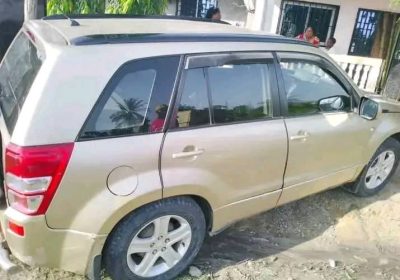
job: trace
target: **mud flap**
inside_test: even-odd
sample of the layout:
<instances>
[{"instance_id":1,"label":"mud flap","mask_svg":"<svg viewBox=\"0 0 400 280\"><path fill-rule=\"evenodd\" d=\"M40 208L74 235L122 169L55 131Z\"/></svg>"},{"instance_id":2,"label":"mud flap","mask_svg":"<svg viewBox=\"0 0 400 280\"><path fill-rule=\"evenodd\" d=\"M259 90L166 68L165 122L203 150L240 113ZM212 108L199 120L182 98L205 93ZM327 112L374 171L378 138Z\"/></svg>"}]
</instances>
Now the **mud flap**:
<instances>
[{"instance_id":1,"label":"mud flap","mask_svg":"<svg viewBox=\"0 0 400 280\"><path fill-rule=\"evenodd\" d=\"M86 276L87 276L88 279L93 280L101 280L101 259L102 261L101 255L98 255L94 257L91 267L91 271L88 272Z\"/></svg>"},{"instance_id":2,"label":"mud flap","mask_svg":"<svg viewBox=\"0 0 400 280\"><path fill-rule=\"evenodd\" d=\"M358 184L355 183L357 182L351 182L353 183L348 183L343 185L342 188L346 191L354 194L355 193L357 192Z\"/></svg>"}]
</instances>

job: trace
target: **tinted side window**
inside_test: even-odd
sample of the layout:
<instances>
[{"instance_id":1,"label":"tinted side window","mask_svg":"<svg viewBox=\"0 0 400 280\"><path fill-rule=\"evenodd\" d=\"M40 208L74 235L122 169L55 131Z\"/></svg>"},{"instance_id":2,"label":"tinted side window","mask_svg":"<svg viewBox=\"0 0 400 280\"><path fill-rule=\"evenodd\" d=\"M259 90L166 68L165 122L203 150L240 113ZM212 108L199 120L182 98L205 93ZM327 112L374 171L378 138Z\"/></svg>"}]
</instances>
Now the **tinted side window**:
<instances>
[{"instance_id":1,"label":"tinted side window","mask_svg":"<svg viewBox=\"0 0 400 280\"><path fill-rule=\"evenodd\" d=\"M341 111L349 111L351 108L350 96L337 80L322 68L313 62L283 59L280 64L282 71L287 97L288 107L288 114L292 116L297 116L313 114L321 112L320 108L318 104L320 100L330 97L339 96L343 97L344 103Z\"/></svg>"},{"instance_id":2,"label":"tinted side window","mask_svg":"<svg viewBox=\"0 0 400 280\"><path fill-rule=\"evenodd\" d=\"M145 59L128 63L120 68L108 84L99 101L89 118L81 136L83 139L102 137L118 136L161 132L163 129L179 63L179 56L174 57L162 57Z\"/></svg>"},{"instance_id":3,"label":"tinted side window","mask_svg":"<svg viewBox=\"0 0 400 280\"><path fill-rule=\"evenodd\" d=\"M0 67L0 106L8 129L11 134L16 124L19 114L32 85L41 67L44 57L30 40L26 34L21 32L16 38L9 50Z\"/></svg>"},{"instance_id":4,"label":"tinted side window","mask_svg":"<svg viewBox=\"0 0 400 280\"><path fill-rule=\"evenodd\" d=\"M177 120L179 127L192 127L210 124L210 120L209 101L207 93L207 85L204 68L198 68L196 69L190 69L186 71L186 74L179 107L178 112Z\"/></svg>"},{"instance_id":5,"label":"tinted side window","mask_svg":"<svg viewBox=\"0 0 400 280\"><path fill-rule=\"evenodd\" d=\"M235 64L231 65L225 65L218 67L212 67L208 68L208 72L210 88L212 99L214 119L214 123L227 123L254 120L272 116L271 82L269 74L268 64Z\"/></svg>"}]
</instances>

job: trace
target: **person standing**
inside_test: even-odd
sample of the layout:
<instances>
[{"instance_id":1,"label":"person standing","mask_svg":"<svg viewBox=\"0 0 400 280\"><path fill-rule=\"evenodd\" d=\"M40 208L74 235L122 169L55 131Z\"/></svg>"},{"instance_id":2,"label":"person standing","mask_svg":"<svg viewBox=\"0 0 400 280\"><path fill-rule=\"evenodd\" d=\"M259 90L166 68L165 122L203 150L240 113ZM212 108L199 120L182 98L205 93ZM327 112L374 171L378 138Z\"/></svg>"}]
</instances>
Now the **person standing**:
<instances>
[{"instance_id":1,"label":"person standing","mask_svg":"<svg viewBox=\"0 0 400 280\"><path fill-rule=\"evenodd\" d=\"M319 46L320 40L316 35L315 29L314 28L310 26L311 27L308 27L304 33L302 33L296 37L297 39L309 42L310 43L317 47Z\"/></svg>"},{"instance_id":2,"label":"person standing","mask_svg":"<svg viewBox=\"0 0 400 280\"><path fill-rule=\"evenodd\" d=\"M336 52L336 51L335 47L334 47L336 43L336 39L333 37L331 37L327 40L325 50L330 54L335 54Z\"/></svg>"},{"instance_id":3,"label":"person standing","mask_svg":"<svg viewBox=\"0 0 400 280\"><path fill-rule=\"evenodd\" d=\"M220 21L222 17L220 9L216 7L212 7L208 9L205 18L208 19L218 21Z\"/></svg>"}]
</instances>

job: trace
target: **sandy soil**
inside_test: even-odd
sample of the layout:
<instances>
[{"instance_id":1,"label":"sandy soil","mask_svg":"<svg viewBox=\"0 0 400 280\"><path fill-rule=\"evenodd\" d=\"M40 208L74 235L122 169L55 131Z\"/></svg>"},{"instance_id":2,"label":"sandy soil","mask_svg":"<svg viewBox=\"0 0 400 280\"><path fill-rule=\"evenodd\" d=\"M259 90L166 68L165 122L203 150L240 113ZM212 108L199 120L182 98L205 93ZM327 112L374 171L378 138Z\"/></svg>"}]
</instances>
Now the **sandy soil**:
<instances>
[{"instance_id":1,"label":"sandy soil","mask_svg":"<svg viewBox=\"0 0 400 280\"><path fill-rule=\"evenodd\" d=\"M282 279L286 280L303 279L311 280L316 279L377 279L400 280L400 171L392 183L378 196L370 198L358 198L339 189L326 192L298 201L238 223L217 236L207 239L203 248L194 265L202 271L201 279ZM60 271L43 268L30 268L20 264L20 272L8 276L0 271L0 279L85 279L79 276ZM180 280L193 279L187 273Z\"/></svg>"}]
</instances>

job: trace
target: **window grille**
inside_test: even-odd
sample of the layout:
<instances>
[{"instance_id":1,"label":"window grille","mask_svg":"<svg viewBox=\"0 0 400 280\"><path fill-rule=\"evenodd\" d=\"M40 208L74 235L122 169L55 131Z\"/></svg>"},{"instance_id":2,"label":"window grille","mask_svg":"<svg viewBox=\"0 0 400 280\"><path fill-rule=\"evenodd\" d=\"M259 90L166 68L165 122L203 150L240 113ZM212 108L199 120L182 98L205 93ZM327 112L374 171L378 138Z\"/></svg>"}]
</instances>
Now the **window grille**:
<instances>
[{"instance_id":1,"label":"window grille","mask_svg":"<svg viewBox=\"0 0 400 280\"><path fill-rule=\"evenodd\" d=\"M315 29L317 37L319 38L321 43L325 43L328 39L334 35L339 10L338 6L298 1L290 1L284 0L282 3L282 10L278 33L288 37L295 37L304 32L307 27L311 26Z\"/></svg>"},{"instance_id":2,"label":"window grille","mask_svg":"<svg viewBox=\"0 0 400 280\"><path fill-rule=\"evenodd\" d=\"M176 15L181 16L203 17L205 17L208 9L212 7L217 7L218 5L218 1L216 0L178 0L176 3Z\"/></svg>"}]
</instances>

